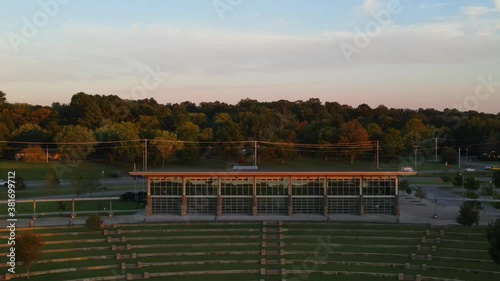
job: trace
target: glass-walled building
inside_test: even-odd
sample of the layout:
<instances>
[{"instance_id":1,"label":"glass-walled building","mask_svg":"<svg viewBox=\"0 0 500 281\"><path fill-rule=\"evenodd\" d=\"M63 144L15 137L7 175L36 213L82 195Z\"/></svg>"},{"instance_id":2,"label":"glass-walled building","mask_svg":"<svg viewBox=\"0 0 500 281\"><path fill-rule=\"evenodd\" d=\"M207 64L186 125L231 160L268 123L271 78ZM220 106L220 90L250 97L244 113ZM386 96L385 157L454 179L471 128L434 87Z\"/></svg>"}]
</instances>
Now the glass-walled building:
<instances>
[{"instance_id":1,"label":"glass-walled building","mask_svg":"<svg viewBox=\"0 0 500 281\"><path fill-rule=\"evenodd\" d=\"M147 181L147 198L146 215L153 215L169 214L174 215L247 215L251 216L266 215L285 215L290 216L303 214L322 215L326 216L340 214L360 215L371 214L384 214L395 215L399 214L398 188L400 176L413 176L416 172L273 172L251 171L203 172L130 172L131 176L144 176Z\"/></svg>"}]
</instances>

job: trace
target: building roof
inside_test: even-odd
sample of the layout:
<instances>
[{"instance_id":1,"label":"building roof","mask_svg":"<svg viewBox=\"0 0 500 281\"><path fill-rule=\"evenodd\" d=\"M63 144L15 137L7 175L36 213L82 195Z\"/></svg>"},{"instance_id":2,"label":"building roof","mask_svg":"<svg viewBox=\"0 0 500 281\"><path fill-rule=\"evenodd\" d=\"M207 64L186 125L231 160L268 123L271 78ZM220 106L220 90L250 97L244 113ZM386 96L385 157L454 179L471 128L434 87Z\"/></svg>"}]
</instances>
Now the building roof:
<instances>
[{"instance_id":1,"label":"building roof","mask_svg":"<svg viewBox=\"0 0 500 281\"><path fill-rule=\"evenodd\" d=\"M246 177L250 176L269 177L299 176L302 177L359 177L383 177L406 176L415 176L417 172L391 171L266 171L244 170L234 170L226 171L222 170L190 171L174 171L170 170L168 171L135 171L128 173L132 176L160 177L164 176L177 177L181 176L188 177L235 177L239 176Z\"/></svg>"}]
</instances>

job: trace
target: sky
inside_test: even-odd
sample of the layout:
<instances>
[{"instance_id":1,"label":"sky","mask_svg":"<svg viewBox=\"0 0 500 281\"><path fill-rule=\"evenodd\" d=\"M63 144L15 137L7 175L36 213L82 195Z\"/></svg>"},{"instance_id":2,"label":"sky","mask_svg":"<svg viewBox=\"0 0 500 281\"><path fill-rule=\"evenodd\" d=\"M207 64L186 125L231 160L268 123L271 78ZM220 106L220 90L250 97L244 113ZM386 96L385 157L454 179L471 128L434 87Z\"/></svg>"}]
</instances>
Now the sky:
<instances>
[{"instance_id":1,"label":"sky","mask_svg":"<svg viewBox=\"0 0 500 281\"><path fill-rule=\"evenodd\" d=\"M69 103L72 95L79 92L104 95L113 94L125 99L153 98L162 103L218 101L232 103L248 98L261 101L321 99L356 106L365 103L373 107L383 104L389 107L473 110L494 113L500 113L500 0L194 0L1 0L0 8L0 90L6 93L9 102L49 105L53 102Z\"/></svg>"}]
</instances>

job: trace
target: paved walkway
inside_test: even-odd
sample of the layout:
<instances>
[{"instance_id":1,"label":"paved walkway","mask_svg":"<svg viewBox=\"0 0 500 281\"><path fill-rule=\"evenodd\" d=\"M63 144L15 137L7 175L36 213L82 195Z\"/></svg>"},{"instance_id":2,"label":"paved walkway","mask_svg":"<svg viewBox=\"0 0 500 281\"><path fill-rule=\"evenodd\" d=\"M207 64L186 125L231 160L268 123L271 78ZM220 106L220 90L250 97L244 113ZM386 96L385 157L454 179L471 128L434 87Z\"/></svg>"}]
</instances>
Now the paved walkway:
<instances>
[{"instance_id":1,"label":"paved walkway","mask_svg":"<svg viewBox=\"0 0 500 281\"><path fill-rule=\"evenodd\" d=\"M172 215L160 215L146 216L143 209L133 215L118 215L111 217L103 217L104 224L114 224L139 223L182 222L186 223L193 222L225 222L244 221L248 222L273 221L293 221L316 222L348 222L371 223L398 223L421 224L444 225L456 224L455 219L458 213L459 207L455 204L435 204L425 198L422 202L412 195L400 195L400 217L389 215L367 215L363 216L351 215L332 215L328 217L317 215L295 215L291 217L284 215L266 215L258 216L232 215L226 215L218 217L211 215L182 216ZM84 224L86 216L82 215L74 219L59 217L39 217L34 223L35 226L46 226L69 225L69 224L80 225ZM500 211L490 207L481 212L480 225L487 225L489 222L500 218ZM32 220L28 218L19 218L16 223L16 227L29 227ZM3 218L0 222L0 227L5 228L10 222ZM434 218L434 214L437 214L437 218Z\"/></svg>"}]
</instances>

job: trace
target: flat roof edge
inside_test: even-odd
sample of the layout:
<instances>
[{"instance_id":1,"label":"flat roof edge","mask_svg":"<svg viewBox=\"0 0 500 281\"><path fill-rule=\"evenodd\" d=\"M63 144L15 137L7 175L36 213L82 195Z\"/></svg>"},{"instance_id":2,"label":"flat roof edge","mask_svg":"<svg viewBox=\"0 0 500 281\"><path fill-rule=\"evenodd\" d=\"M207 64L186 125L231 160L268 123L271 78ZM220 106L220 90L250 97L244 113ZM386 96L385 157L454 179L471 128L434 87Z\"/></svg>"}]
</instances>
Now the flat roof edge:
<instances>
[{"instance_id":1,"label":"flat roof edge","mask_svg":"<svg viewBox=\"0 0 500 281\"><path fill-rule=\"evenodd\" d=\"M207 177L214 176L212 177L229 176L294 176L415 176L418 172L390 171L134 171L128 173L132 176L144 176L148 177L161 176L202 176Z\"/></svg>"}]
</instances>

